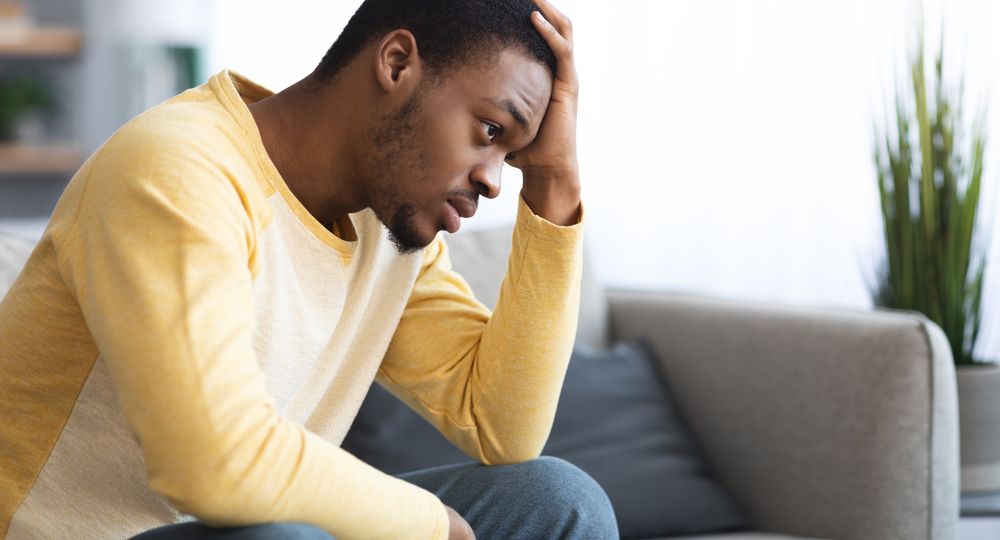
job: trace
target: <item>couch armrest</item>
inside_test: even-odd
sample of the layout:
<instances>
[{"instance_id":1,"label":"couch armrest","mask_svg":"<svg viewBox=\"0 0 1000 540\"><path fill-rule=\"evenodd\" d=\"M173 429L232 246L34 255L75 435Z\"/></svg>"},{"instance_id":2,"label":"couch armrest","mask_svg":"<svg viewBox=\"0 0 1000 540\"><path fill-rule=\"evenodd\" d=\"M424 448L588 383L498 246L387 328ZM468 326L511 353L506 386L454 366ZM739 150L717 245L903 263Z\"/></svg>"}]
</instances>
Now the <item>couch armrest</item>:
<instances>
[{"instance_id":1,"label":"couch armrest","mask_svg":"<svg viewBox=\"0 0 1000 540\"><path fill-rule=\"evenodd\" d=\"M609 291L609 307L613 340L647 336L655 347L678 404L717 475L747 511L756 529L795 535L837 539L953 539L958 517L958 422L955 371L947 341L940 328L917 312L888 310L868 311L755 304L668 293Z\"/></svg>"}]
</instances>

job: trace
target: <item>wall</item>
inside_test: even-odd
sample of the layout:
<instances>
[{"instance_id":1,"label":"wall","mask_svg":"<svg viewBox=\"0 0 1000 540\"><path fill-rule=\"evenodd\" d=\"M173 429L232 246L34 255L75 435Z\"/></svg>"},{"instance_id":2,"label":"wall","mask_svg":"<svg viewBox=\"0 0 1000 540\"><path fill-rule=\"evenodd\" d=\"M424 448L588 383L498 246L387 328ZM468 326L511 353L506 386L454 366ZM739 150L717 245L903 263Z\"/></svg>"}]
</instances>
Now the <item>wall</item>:
<instances>
[{"instance_id":1,"label":"wall","mask_svg":"<svg viewBox=\"0 0 1000 540\"><path fill-rule=\"evenodd\" d=\"M881 255L881 233L871 156L872 126L896 80L903 80L903 56L912 34L915 4L902 0L813 0L633 0L611 3L561 0L558 5L574 18L581 93L579 142L590 247L595 250L599 276L610 286L677 290L758 301L863 308L871 307L867 284ZM149 41L195 43L206 46L206 74L230 67L278 91L310 71L350 17L357 2L230 0L82 0L82 4L60 0L36 0L45 17L84 21L88 42L77 79L62 84L73 95L74 111L64 129L77 134L89 152L138 109L124 106L131 81L116 55L125 44ZM1000 57L1000 36L993 28L1000 17L1000 5L990 0L949 0L946 37L950 65L966 67L969 110L988 99L1000 104L996 65ZM986 286L986 317L979 355L1000 359L1000 303L1000 241L993 239L1000 181L1000 153L994 143L989 154L987 185L983 195L984 226L978 239L991 252L991 264ZM512 220L520 181L516 170L506 169L501 198L486 202L465 229L488 228ZM15 185L21 199L45 209L62 187L57 183ZM0 187L0 222L27 208L5 197ZM934 44L942 12L940 0L926 1ZM989 122L994 141L1000 137L1000 122Z\"/></svg>"},{"instance_id":2,"label":"wall","mask_svg":"<svg viewBox=\"0 0 1000 540\"><path fill-rule=\"evenodd\" d=\"M915 4L901 0L868 1L732 0L639 1L609 3L563 0L557 4L573 18L581 91L579 144L590 246L597 251L598 273L606 284L618 287L669 289L758 301L869 309L869 285L882 252L881 227L872 158L872 127L893 87L893 76L903 80L904 56L914 32ZM309 72L346 22L357 3L291 1L280 12L261 1L216 0L209 58L211 71L231 66L277 91ZM1000 104L995 66L1000 58L1000 40L993 30L1000 8L989 0L948 1L946 41L952 64L966 66L970 106L989 98ZM979 354L1000 360L1000 335L989 328L998 326L997 279L1000 274L1000 243L981 233L993 256L986 291L987 312ZM520 181L516 169L505 169L501 198L483 203L479 215L464 226L467 231L512 221ZM990 154L989 185L983 195L984 233L993 232L1000 168L996 149ZM938 42L941 3L926 2L932 44ZM1000 124L992 122L994 138L1000 137Z\"/></svg>"}]
</instances>

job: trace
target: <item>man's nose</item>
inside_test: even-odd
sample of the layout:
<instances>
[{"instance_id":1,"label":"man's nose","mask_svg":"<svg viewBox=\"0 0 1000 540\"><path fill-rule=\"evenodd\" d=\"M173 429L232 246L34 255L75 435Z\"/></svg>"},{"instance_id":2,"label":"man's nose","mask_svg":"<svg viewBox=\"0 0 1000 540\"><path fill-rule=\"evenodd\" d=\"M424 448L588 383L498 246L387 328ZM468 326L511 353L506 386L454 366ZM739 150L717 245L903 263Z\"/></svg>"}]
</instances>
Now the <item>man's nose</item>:
<instances>
[{"instance_id":1,"label":"man's nose","mask_svg":"<svg viewBox=\"0 0 1000 540\"><path fill-rule=\"evenodd\" d=\"M489 199L494 199L500 194L501 174L503 164L502 160L497 163L482 164L474 168L470 175L470 179L474 185L479 194Z\"/></svg>"}]
</instances>

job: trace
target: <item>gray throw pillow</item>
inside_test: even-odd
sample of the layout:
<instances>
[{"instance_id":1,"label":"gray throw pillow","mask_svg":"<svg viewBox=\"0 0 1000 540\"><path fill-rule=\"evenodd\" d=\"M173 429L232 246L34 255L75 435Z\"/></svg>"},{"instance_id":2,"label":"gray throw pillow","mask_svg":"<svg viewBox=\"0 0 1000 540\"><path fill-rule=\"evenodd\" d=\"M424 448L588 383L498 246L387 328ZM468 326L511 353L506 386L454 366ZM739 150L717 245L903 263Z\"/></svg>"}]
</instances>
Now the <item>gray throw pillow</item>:
<instances>
[{"instance_id":1,"label":"gray throw pillow","mask_svg":"<svg viewBox=\"0 0 1000 540\"><path fill-rule=\"evenodd\" d=\"M622 539L633 539L747 530L748 521L722 486L712 476L708 466L700 456L695 442L681 419L650 348L642 341L618 343L610 352L579 345L575 348L564 382L553 427L542 454L563 458L590 474L606 491L615 511ZM391 475L471 459L451 444L430 425L380 386L374 384L343 444L343 448L373 466Z\"/></svg>"}]
</instances>

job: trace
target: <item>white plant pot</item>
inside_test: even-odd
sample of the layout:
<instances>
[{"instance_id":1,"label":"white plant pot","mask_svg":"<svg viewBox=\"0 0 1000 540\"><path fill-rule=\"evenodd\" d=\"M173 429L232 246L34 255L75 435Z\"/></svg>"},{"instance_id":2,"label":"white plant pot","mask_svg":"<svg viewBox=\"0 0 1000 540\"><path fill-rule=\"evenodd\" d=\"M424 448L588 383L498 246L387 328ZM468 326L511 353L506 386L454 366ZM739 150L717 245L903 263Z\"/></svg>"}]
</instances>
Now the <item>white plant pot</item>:
<instances>
[{"instance_id":1,"label":"white plant pot","mask_svg":"<svg viewBox=\"0 0 1000 540\"><path fill-rule=\"evenodd\" d=\"M990 492L1000 492L1000 365L986 364L987 365L957 366L956 370L958 386L960 434L961 476L961 490L964 494Z\"/></svg>"}]
</instances>

